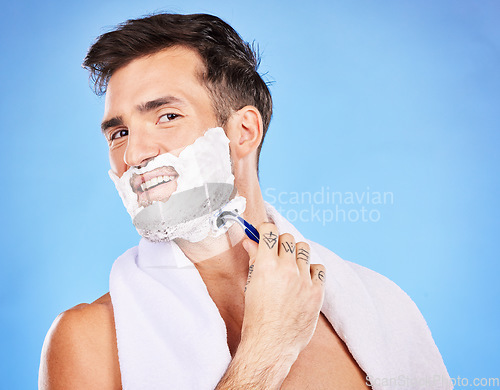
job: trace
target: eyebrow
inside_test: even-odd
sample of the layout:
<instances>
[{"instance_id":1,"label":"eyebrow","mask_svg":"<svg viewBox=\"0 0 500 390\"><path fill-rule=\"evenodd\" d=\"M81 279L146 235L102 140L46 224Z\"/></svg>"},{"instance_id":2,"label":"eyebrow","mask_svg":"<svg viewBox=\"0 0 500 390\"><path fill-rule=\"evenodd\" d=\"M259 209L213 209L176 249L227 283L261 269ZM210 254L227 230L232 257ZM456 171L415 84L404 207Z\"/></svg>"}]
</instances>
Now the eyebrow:
<instances>
[{"instance_id":1,"label":"eyebrow","mask_svg":"<svg viewBox=\"0 0 500 390\"><path fill-rule=\"evenodd\" d=\"M118 116L102 122L101 125L101 129L102 133L105 133L107 130L108 129L112 127L123 125L123 120L121 116Z\"/></svg>"},{"instance_id":2,"label":"eyebrow","mask_svg":"<svg viewBox=\"0 0 500 390\"><path fill-rule=\"evenodd\" d=\"M185 101L181 99L174 96L169 95L137 105L136 108L141 113L148 112L167 104L176 104L184 106L186 105ZM124 124L122 116L117 116L102 122L101 127L102 134L104 133L111 127L120 126Z\"/></svg>"},{"instance_id":3,"label":"eyebrow","mask_svg":"<svg viewBox=\"0 0 500 390\"><path fill-rule=\"evenodd\" d=\"M170 96L165 96L136 106L136 109L141 112L147 112L155 109L167 104L175 104L186 105L186 103L181 99L177 97L169 95Z\"/></svg>"}]
</instances>

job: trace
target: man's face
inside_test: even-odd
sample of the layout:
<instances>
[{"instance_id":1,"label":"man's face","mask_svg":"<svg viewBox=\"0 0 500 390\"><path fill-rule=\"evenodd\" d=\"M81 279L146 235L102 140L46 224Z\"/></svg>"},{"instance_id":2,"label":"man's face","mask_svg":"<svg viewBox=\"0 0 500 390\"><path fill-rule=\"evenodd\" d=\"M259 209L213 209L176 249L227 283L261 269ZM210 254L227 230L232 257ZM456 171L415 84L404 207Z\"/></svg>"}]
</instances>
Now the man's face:
<instances>
[{"instance_id":1,"label":"man's face","mask_svg":"<svg viewBox=\"0 0 500 390\"><path fill-rule=\"evenodd\" d=\"M198 76L204 65L195 51L181 47L173 47L133 61L115 72L110 79L106 94L104 118L102 124L104 135L108 141L111 169L119 178L132 166L140 166L157 156L168 152L177 156L187 146L191 144L208 129L216 126L217 122L208 91L201 83ZM177 172L169 167L164 167L132 178L131 183L139 199L160 200L177 189Z\"/></svg>"}]
</instances>

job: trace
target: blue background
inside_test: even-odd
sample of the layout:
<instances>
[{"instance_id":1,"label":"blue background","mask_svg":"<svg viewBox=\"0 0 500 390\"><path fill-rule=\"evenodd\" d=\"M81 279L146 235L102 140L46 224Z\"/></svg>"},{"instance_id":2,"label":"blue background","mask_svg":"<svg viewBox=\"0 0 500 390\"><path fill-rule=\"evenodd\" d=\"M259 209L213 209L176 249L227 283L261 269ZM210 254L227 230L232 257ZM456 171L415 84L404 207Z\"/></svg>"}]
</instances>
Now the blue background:
<instances>
[{"instance_id":1,"label":"blue background","mask_svg":"<svg viewBox=\"0 0 500 390\"><path fill-rule=\"evenodd\" d=\"M41 347L47 330L58 313L82 302L91 302L107 292L109 273L114 259L139 240L108 176L107 145L99 130L104 100L93 95L80 65L92 40L119 22L158 10L214 13L229 22L245 39L258 42L263 54L261 70L271 85L276 111L263 149L260 170L262 189L269 194L322 191L355 192L377 191L393 193L393 203L364 205L368 210L378 210L379 222L340 220L324 224L317 220L294 221L306 236L325 245L344 258L376 270L396 282L413 298L425 317L452 377L500 377L498 352L500 348L499 225L497 200L499 196L500 2L486 0L408 1L356 1L274 2L190 1L174 2L146 1L2 2L1 47L0 164L3 177L0 280L1 388L29 389L36 386ZM308 203L283 205L285 212L307 210L312 206ZM347 212L363 205L342 203L338 205ZM318 204L321 210L333 209L336 205Z\"/></svg>"}]
</instances>

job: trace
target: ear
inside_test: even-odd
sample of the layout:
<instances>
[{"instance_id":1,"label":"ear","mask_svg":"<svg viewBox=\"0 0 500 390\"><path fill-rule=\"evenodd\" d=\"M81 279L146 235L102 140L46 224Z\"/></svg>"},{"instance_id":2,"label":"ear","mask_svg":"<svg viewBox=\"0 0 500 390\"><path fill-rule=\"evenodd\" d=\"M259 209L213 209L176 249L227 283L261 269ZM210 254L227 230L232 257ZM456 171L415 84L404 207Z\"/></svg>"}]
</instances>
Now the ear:
<instances>
[{"instance_id":1,"label":"ear","mask_svg":"<svg viewBox=\"0 0 500 390\"><path fill-rule=\"evenodd\" d=\"M245 106L233 114L230 120L230 132L231 148L236 155L237 158L240 159L245 157L256 151L261 142L263 131L262 117L258 109L253 106Z\"/></svg>"}]
</instances>

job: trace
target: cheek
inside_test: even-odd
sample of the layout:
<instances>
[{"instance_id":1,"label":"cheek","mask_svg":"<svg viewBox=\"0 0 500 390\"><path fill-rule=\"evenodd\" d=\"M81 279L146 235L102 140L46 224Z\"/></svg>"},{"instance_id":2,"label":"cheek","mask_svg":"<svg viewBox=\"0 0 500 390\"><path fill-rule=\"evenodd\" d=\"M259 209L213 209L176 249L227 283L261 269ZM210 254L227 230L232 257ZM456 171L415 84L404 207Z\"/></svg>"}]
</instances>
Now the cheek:
<instances>
[{"instance_id":1,"label":"cheek","mask_svg":"<svg viewBox=\"0 0 500 390\"><path fill-rule=\"evenodd\" d=\"M127 169L127 167L124 161L124 148L117 148L109 150L109 153L110 169L120 178Z\"/></svg>"}]
</instances>

